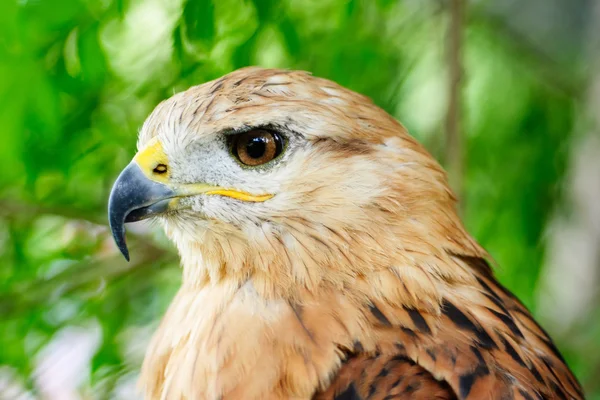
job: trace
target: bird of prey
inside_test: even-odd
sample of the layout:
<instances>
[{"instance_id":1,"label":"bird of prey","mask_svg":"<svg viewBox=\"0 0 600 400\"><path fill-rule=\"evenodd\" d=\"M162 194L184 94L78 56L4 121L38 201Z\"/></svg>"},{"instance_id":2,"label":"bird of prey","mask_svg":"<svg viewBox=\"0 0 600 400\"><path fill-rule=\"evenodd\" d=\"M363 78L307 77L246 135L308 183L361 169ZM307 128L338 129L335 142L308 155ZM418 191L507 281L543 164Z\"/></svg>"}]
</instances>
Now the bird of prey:
<instances>
[{"instance_id":1,"label":"bird of prey","mask_svg":"<svg viewBox=\"0 0 600 400\"><path fill-rule=\"evenodd\" d=\"M468 234L456 212L456 201L443 169L399 123L365 96L304 72L249 67L179 93L159 104L142 126L138 142L138 152L116 180L109 201L109 219L115 240L127 259L124 223L152 217L158 220L180 253L183 281L148 348L141 372L141 384L147 399L583 399L582 389L546 332L536 323L524 305L495 279L485 250Z\"/></svg>"}]
</instances>

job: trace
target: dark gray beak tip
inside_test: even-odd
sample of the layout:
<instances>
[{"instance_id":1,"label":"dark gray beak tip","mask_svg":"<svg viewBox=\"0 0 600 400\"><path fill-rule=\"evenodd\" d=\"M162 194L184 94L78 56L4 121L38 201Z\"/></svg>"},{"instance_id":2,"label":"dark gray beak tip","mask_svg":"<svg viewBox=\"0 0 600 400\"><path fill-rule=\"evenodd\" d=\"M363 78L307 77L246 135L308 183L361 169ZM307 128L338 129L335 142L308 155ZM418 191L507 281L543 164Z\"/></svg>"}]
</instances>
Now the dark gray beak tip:
<instances>
[{"instance_id":1,"label":"dark gray beak tip","mask_svg":"<svg viewBox=\"0 0 600 400\"><path fill-rule=\"evenodd\" d=\"M127 262L130 262L130 258L128 249L126 244L124 242L122 246L118 246L120 250Z\"/></svg>"},{"instance_id":2,"label":"dark gray beak tip","mask_svg":"<svg viewBox=\"0 0 600 400\"><path fill-rule=\"evenodd\" d=\"M118 180L113 187L109 199L108 216L109 214L109 224L113 238L118 248L126 260L130 261L129 253L126 241L126 233L124 224L125 222L126 213L121 206L119 199L118 186Z\"/></svg>"},{"instance_id":3,"label":"dark gray beak tip","mask_svg":"<svg viewBox=\"0 0 600 400\"><path fill-rule=\"evenodd\" d=\"M111 223L111 230L113 234L113 237L118 248L128 263L130 261L130 257L129 252L126 241L125 229L123 223L121 225L120 232L116 233L117 229L113 228Z\"/></svg>"}]
</instances>

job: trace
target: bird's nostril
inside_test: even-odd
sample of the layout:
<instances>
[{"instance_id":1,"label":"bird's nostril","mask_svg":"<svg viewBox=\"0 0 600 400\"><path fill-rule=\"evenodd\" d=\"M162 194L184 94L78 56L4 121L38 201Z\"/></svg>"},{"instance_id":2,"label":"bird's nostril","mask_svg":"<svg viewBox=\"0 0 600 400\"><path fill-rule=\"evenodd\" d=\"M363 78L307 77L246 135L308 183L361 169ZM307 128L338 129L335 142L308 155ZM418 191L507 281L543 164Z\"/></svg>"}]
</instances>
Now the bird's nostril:
<instances>
[{"instance_id":1,"label":"bird's nostril","mask_svg":"<svg viewBox=\"0 0 600 400\"><path fill-rule=\"evenodd\" d=\"M159 174L163 174L167 172L167 166L164 164L158 164L153 170L154 173Z\"/></svg>"}]
</instances>

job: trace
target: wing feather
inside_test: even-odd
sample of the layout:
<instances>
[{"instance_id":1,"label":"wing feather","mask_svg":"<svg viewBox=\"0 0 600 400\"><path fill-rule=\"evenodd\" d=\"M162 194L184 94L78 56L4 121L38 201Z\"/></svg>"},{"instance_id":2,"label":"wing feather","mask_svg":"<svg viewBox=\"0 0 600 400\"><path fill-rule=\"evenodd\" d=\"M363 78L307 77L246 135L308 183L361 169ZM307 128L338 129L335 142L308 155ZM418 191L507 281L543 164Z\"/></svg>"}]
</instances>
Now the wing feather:
<instances>
[{"instance_id":1,"label":"wing feather","mask_svg":"<svg viewBox=\"0 0 600 400\"><path fill-rule=\"evenodd\" d=\"M398 307L381 300L373 300L365 308L365 314L374 328L378 344L374 353L367 354L362 347L351 352L330 387L317 395L315 399L455 399L583 399L581 388L548 335L535 321L525 306L495 280L486 261L478 258L453 256L477 275L478 286L453 291L444 295L439 312Z\"/></svg>"}]
</instances>

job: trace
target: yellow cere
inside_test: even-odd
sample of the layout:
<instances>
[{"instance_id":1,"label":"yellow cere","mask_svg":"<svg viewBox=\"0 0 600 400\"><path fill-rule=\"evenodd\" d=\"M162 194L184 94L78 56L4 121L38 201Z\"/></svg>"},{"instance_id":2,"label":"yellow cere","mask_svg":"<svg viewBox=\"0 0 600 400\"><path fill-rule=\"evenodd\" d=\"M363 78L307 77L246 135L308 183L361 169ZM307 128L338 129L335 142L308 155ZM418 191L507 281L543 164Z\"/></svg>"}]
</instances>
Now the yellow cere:
<instances>
[{"instance_id":1,"label":"yellow cere","mask_svg":"<svg viewBox=\"0 0 600 400\"><path fill-rule=\"evenodd\" d=\"M160 142L157 137L153 137L144 148L135 155L134 160L140 167L144 174L151 179L163 183L168 183L170 173L168 169L168 158ZM167 165L167 172L163 174L156 174L152 171L160 164Z\"/></svg>"},{"instance_id":2,"label":"yellow cere","mask_svg":"<svg viewBox=\"0 0 600 400\"><path fill-rule=\"evenodd\" d=\"M136 154L133 160L138 164L145 175L152 180L161 183L166 184L174 190L178 197L190 196L199 194L216 195L220 195L248 202L263 202L273 197L273 194L255 195L242 191L231 189L227 189L202 183L190 184L171 184L169 180L170 176L168 165L168 159L158 138L155 137L149 141L146 147ZM159 174L153 173L153 169L162 164L167 167L166 173Z\"/></svg>"}]
</instances>

